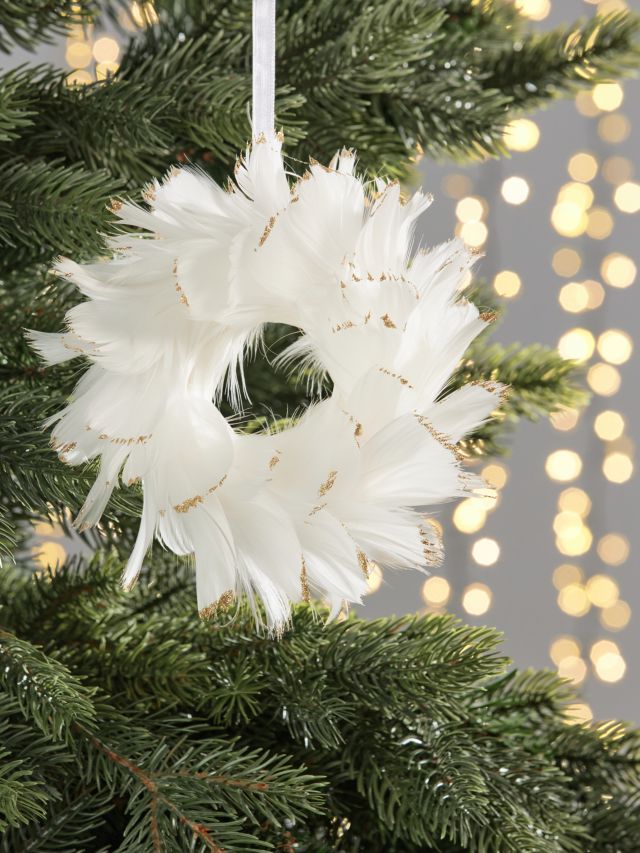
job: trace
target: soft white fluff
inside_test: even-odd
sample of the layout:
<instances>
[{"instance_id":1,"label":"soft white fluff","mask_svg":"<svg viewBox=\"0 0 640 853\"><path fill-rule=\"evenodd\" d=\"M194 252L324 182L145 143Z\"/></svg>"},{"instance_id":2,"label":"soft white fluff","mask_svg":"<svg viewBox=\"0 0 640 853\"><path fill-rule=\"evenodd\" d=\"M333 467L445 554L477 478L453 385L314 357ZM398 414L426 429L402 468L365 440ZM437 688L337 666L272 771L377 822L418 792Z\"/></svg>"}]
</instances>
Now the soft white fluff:
<instances>
[{"instance_id":1,"label":"soft white fluff","mask_svg":"<svg viewBox=\"0 0 640 853\"><path fill-rule=\"evenodd\" d=\"M461 470L455 444L497 408L501 388L494 385L471 385L446 396L447 383L470 342L487 324L474 305L460 296L460 284L475 258L457 239L429 251L412 249L414 223L431 201L420 192L404 203L397 182L368 185L354 174L354 154L344 150L327 168L314 162L296 183L289 181L277 140L256 142L236 170L235 183L223 190L202 173L178 168L148 192L149 210L127 202L117 211L122 223L138 229L111 239L112 258L81 266L65 259L58 263L59 274L73 281L88 299L67 312L67 331L58 335L31 332L33 344L51 365L83 354L91 363L65 409L52 418L54 447L65 462L76 466L98 456L102 467L76 522L83 527L97 523L116 484L142 481L145 500L138 539L123 578L126 587L135 581L154 536L176 554L194 555L199 610L206 614L242 592L262 600L270 627L277 629L287 620L290 602L318 595L328 600L333 613L366 593L368 560L396 568L434 565L442 549L422 509L470 491L474 479ZM277 434L245 435L234 431L214 403L225 390L239 407L242 397L242 359L266 322L287 323L304 331L284 359L306 359L331 375L335 387L331 398L310 407L296 425Z\"/></svg>"}]
</instances>

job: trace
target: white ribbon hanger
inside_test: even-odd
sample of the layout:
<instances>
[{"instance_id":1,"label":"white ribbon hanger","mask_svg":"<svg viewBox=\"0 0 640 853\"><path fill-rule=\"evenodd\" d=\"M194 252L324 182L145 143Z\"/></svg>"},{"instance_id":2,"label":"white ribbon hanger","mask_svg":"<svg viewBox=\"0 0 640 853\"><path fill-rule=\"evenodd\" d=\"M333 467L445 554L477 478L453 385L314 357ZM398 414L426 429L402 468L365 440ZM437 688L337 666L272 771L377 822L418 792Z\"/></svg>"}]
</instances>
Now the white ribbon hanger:
<instances>
[{"instance_id":1,"label":"white ribbon hanger","mask_svg":"<svg viewBox=\"0 0 640 853\"><path fill-rule=\"evenodd\" d=\"M253 0L252 33L252 132L255 140L262 135L268 139L273 138L275 134L274 104L275 100L275 26L276 0Z\"/></svg>"}]
</instances>

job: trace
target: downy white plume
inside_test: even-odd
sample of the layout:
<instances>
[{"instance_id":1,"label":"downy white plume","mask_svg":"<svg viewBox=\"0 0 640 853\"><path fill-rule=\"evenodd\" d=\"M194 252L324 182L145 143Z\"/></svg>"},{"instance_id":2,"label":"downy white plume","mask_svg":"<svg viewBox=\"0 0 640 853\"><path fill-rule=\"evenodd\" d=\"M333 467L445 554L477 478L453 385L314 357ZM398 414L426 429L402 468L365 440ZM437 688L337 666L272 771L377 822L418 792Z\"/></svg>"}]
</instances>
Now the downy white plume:
<instances>
[{"instance_id":1,"label":"downy white plume","mask_svg":"<svg viewBox=\"0 0 640 853\"><path fill-rule=\"evenodd\" d=\"M87 299L67 312L67 331L58 335L31 332L32 343L51 365L82 355L91 362L66 408L51 419L53 445L64 462L77 466L99 456L101 469L76 522L82 528L97 523L115 486L142 481L144 505L138 539L123 576L126 587L134 583L154 536L175 554L194 555L199 611L205 616L243 593L261 599L269 626L277 630L288 620L290 601L325 598L334 614L366 593L370 562L396 568L433 566L441 557L441 544L424 511L427 507L469 492L477 484L461 467L456 444L498 407L501 387L475 384L447 394L447 384L471 340L485 328L488 319L460 295L460 286L475 257L457 239L429 251L413 251L413 225L431 201L419 191L405 204L398 184L379 181L371 190L354 172L354 153L344 150L327 168L314 162L297 182L290 185L276 138L253 144L226 191L197 171L177 168L148 191L148 209L119 202L117 214L124 225L135 227L111 240L112 258L83 266L61 259L58 273L74 282ZM284 358L304 358L328 373L335 389L330 398L310 407L293 427L274 434L247 435L233 430L214 403L224 391L240 406L242 357L268 322L288 323L304 332Z\"/></svg>"}]
</instances>

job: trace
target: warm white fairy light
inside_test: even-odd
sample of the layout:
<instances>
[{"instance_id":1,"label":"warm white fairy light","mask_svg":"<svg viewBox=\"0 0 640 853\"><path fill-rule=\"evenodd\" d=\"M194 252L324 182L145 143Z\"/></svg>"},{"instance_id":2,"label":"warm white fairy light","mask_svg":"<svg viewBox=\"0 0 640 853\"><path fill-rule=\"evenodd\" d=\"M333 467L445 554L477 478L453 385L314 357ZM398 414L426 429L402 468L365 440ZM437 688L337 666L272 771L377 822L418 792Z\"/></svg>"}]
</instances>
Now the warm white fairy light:
<instances>
[{"instance_id":1,"label":"warm white fairy light","mask_svg":"<svg viewBox=\"0 0 640 853\"><path fill-rule=\"evenodd\" d=\"M492 594L491 590L486 584L480 583L474 583L467 586L463 592L462 605L465 611L472 616L479 616L483 615L490 609L492 601Z\"/></svg>"},{"instance_id":2,"label":"warm white fairy light","mask_svg":"<svg viewBox=\"0 0 640 853\"><path fill-rule=\"evenodd\" d=\"M513 176L508 178L503 182L501 190L502 197L507 203L518 206L526 202L530 194L530 186L526 179L520 176Z\"/></svg>"}]
</instances>

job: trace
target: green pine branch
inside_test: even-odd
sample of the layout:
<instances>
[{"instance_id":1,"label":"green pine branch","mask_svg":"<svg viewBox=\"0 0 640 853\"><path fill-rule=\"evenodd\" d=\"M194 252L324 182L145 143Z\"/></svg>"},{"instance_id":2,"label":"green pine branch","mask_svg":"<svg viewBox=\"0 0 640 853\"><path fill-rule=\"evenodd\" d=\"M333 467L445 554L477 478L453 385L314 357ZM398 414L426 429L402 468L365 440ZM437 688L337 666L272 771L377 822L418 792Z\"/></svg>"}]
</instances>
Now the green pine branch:
<instances>
[{"instance_id":1,"label":"green pine branch","mask_svg":"<svg viewBox=\"0 0 640 853\"><path fill-rule=\"evenodd\" d=\"M558 97L565 93L588 87L600 81L618 78L621 73L636 73L640 57L640 47L637 40L638 30L638 17L616 12L603 17L595 17L579 25L566 25L554 31L536 35L526 40L519 51L496 52L490 59L491 74L486 79L486 86L499 86L509 97L513 106L529 110L534 106Z\"/></svg>"},{"instance_id":2,"label":"green pine branch","mask_svg":"<svg viewBox=\"0 0 640 853\"><path fill-rule=\"evenodd\" d=\"M12 759L8 750L0 747L0 833L10 827L15 827L42 819L46 813L42 803L46 800L46 796L36 783L31 780L31 771L24 768L24 762L19 759ZM0 724L0 731L5 727Z\"/></svg>"},{"instance_id":3,"label":"green pine branch","mask_svg":"<svg viewBox=\"0 0 640 853\"><path fill-rule=\"evenodd\" d=\"M112 798L94 815L80 809L73 827L56 835L72 849L77 832L91 833L95 850L108 845L134 851L184 849L268 850L294 844L301 850L475 851L479 853L580 853L585 850L633 853L639 817L640 735L619 725L568 726L564 709L574 696L568 685L552 673L504 674L506 662L497 651L498 634L490 629L465 627L448 615L367 621L354 618L328 625L306 605L295 609L291 626L278 642L256 631L248 605L206 623L196 621L191 577L158 561L149 585L128 594L119 589L120 561L112 557L6 587L0 619L12 636L42 643L46 661L64 661L66 673L93 695L94 720L72 724L63 764L56 753L38 763L44 781L54 773L60 800L48 803L46 817L34 817L21 831L29 840L50 829L56 811L77 805L79 789L90 800L108 788ZM40 726L38 696L31 691L21 713L11 715L10 727ZM14 740L10 760L21 758ZM10 684L24 672L11 670ZM10 689L29 691L21 682Z\"/></svg>"},{"instance_id":4,"label":"green pine branch","mask_svg":"<svg viewBox=\"0 0 640 853\"><path fill-rule=\"evenodd\" d=\"M22 713L42 731L55 740L65 740L69 738L71 728L79 723L92 724L95 715L90 692L74 678L64 665L48 657L30 643L0 628L0 688L15 699Z\"/></svg>"},{"instance_id":5,"label":"green pine branch","mask_svg":"<svg viewBox=\"0 0 640 853\"><path fill-rule=\"evenodd\" d=\"M97 4L93 2L78 3L73 0L59 0L55 4L45 0L11 0L11 3L0 5L0 51L8 53L16 46L33 49L38 42L52 42L56 35L63 33L73 26L88 22L97 9Z\"/></svg>"},{"instance_id":6,"label":"green pine branch","mask_svg":"<svg viewBox=\"0 0 640 853\"><path fill-rule=\"evenodd\" d=\"M578 381L580 376L576 363L565 359L554 349L536 344L523 347L516 344L505 347L496 343L488 344L484 336L473 344L453 380L453 386L458 387L469 382L486 381L497 381L507 386L507 392L499 411L460 445L468 455L492 455L505 453L504 439L507 432L521 419L535 421L567 408L581 408L588 400L588 395Z\"/></svg>"}]
</instances>

